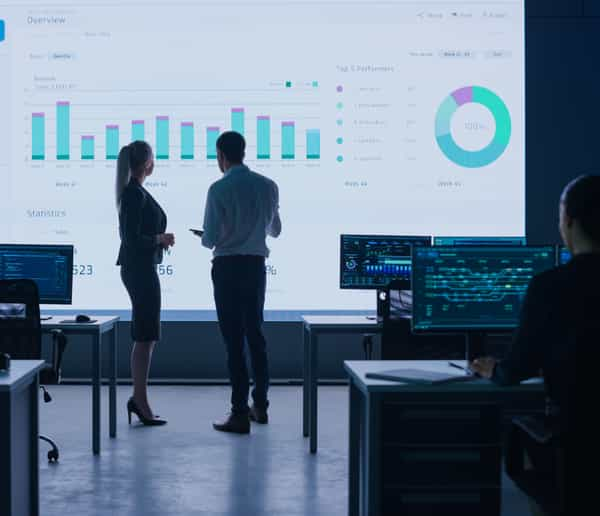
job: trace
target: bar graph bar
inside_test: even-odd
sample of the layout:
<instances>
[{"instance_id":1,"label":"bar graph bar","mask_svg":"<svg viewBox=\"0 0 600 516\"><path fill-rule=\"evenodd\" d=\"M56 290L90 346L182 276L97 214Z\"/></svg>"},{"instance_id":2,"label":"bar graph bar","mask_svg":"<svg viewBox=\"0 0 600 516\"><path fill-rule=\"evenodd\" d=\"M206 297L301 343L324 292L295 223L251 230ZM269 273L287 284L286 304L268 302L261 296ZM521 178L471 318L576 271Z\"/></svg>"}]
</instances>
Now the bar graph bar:
<instances>
[{"instance_id":1,"label":"bar graph bar","mask_svg":"<svg viewBox=\"0 0 600 516\"><path fill-rule=\"evenodd\" d=\"M207 159L217 159L216 144L219 134L220 128L215 126L211 126L206 128L206 135L207 155Z\"/></svg>"},{"instance_id":2,"label":"bar graph bar","mask_svg":"<svg viewBox=\"0 0 600 516\"><path fill-rule=\"evenodd\" d=\"M45 160L45 114L42 112L32 113L32 160Z\"/></svg>"},{"instance_id":3,"label":"bar graph bar","mask_svg":"<svg viewBox=\"0 0 600 516\"><path fill-rule=\"evenodd\" d=\"M94 160L94 150L95 144L93 135L81 135L81 160Z\"/></svg>"},{"instance_id":4,"label":"bar graph bar","mask_svg":"<svg viewBox=\"0 0 600 516\"><path fill-rule=\"evenodd\" d=\"M142 142L145 138L145 127L144 120L132 120L131 125L131 140L134 141L140 140Z\"/></svg>"},{"instance_id":5,"label":"bar graph bar","mask_svg":"<svg viewBox=\"0 0 600 516\"><path fill-rule=\"evenodd\" d=\"M282 148L281 158L285 160L288 159L295 159L295 122L291 121L281 121L281 150Z\"/></svg>"},{"instance_id":6,"label":"bar graph bar","mask_svg":"<svg viewBox=\"0 0 600 516\"><path fill-rule=\"evenodd\" d=\"M156 117L156 158L160 160L165 160L169 159L169 117L167 116L160 115Z\"/></svg>"},{"instance_id":7,"label":"bar graph bar","mask_svg":"<svg viewBox=\"0 0 600 516\"><path fill-rule=\"evenodd\" d=\"M70 103L67 101L58 101L56 104L56 156L58 160L68 160L70 157Z\"/></svg>"},{"instance_id":8,"label":"bar graph bar","mask_svg":"<svg viewBox=\"0 0 600 516\"><path fill-rule=\"evenodd\" d=\"M231 126L232 130L241 134L244 135L245 123L245 117L244 108L231 108Z\"/></svg>"},{"instance_id":9,"label":"bar graph bar","mask_svg":"<svg viewBox=\"0 0 600 516\"><path fill-rule=\"evenodd\" d=\"M262 115L257 117L257 159L270 159L270 117L268 116Z\"/></svg>"},{"instance_id":10,"label":"bar graph bar","mask_svg":"<svg viewBox=\"0 0 600 516\"><path fill-rule=\"evenodd\" d=\"M186 160L194 160L194 127L193 122L181 122L181 159Z\"/></svg>"},{"instance_id":11,"label":"bar graph bar","mask_svg":"<svg viewBox=\"0 0 600 516\"><path fill-rule=\"evenodd\" d=\"M320 129L306 129L306 155L307 159L320 159Z\"/></svg>"},{"instance_id":12,"label":"bar graph bar","mask_svg":"<svg viewBox=\"0 0 600 516\"><path fill-rule=\"evenodd\" d=\"M106 154L106 160L113 160L117 159L119 151L119 126L115 124L110 124L105 127Z\"/></svg>"}]
</instances>

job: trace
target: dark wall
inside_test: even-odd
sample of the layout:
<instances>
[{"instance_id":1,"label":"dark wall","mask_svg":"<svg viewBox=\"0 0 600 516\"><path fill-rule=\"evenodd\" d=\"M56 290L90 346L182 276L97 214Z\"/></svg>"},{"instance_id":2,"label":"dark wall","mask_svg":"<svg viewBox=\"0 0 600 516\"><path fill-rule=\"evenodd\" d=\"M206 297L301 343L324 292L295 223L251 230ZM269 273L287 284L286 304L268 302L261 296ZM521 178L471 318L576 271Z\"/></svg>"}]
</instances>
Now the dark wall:
<instances>
[{"instance_id":1,"label":"dark wall","mask_svg":"<svg viewBox=\"0 0 600 516\"><path fill-rule=\"evenodd\" d=\"M533 243L557 242L558 198L563 187L571 179L585 172L600 172L598 151L600 108L600 0L527 0L526 59L526 138L527 195L526 199L528 240Z\"/></svg>"},{"instance_id":2,"label":"dark wall","mask_svg":"<svg viewBox=\"0 0 600 516\"><path fill-rule=\"evenodd\" d=\"M526 47L527 71L526 99L527 105L527 236L532 243L557 242L557 203L562 188L569 180L586 171L600 171L598 154L600 147L600 0L527 0L527 43ZM216 322L167 323L163 325L164 335L153 360L152 377L159 378L221 379L226 377L225 356ZM274 378L300 378L302 370L301 329L298 323L266 323L266 333L270 347L271 370ZM322 378L343 378L341 364L344 359L359 359L363 357L360 337L323 337L320 357ZM90 348L83 338L71 339L65 359L65 377L89 378ZM129 377L128 355L130 350L129 323L121 323L120 328L120 377Z\"/></svg>"}]
</instances>

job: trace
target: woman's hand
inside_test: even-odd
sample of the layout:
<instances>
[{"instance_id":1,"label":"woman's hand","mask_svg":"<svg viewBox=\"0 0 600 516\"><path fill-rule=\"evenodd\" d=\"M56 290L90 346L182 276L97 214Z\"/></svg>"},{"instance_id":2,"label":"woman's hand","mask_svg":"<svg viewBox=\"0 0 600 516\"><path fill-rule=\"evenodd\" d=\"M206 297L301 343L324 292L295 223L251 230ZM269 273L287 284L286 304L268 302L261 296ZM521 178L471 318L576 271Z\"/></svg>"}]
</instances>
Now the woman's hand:
<instances>
[{"instance_id":1,"label":"woman's hand","mask_svg":"<svg viewBox=\"0 0 600 516\"><path fill-rule=\"evenodd\" d=\"M158 235L158 237L159 245L165 249L169 248L175 244L175 235L172 233L165 233Z\"/></svg>"},{"instance_id":2,"label":"woman's hand","mask_svg":"<svg viewBox=\"0 0 600 516\"><path fill-rule=\"evenodd\" d=\"M484 378L490 379L493 375L495 366L497 361L491 357L484 357L473 360L470 365L470 369L475 373Z\"/></svg>"}]
</instances>

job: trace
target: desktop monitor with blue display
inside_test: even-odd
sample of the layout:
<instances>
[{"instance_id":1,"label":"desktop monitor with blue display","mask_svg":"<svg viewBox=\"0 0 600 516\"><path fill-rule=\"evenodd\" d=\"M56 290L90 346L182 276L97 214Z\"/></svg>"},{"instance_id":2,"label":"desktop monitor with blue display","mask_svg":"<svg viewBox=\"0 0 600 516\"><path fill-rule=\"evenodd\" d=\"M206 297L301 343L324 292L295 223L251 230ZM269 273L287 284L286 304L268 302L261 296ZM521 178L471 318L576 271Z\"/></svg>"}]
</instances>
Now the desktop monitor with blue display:
<instances>
[{"instance_id":1,"label":"desktop monitor with blue display","mask_svg":"<svg viewBox=\"0 0 600 516\"><path fill-rule=\"evenodd\" d=\"M472 246L522 246L526 245L526 237L496 237L492 236L480 237L452 236L433 236L433 246L461 246L465 245Z\"/></svg>"},{"instance_id":2,"label":"desktop monitor with blue display","mask_svg":"<svg viewBox=\"0 0 600 516\"><path fill-rule=\"evenodd\" d=\"M459 246L455 247L433 247L429 249L415 248L413 255L413 273L412 277L413 291L413 330L417 332L430 332L441 331L462 333L510 330L518 325L522 301L532 277L555 266L555 249L551 246L529 247L525 246L479 247Z\"/></svg>"},{"instance_id":3,"label":"desktop monitor with blue display","mask_svg":"<svg viewBox=\"0 0 600 516\"><path fill-rule=\"evenodd\" d=\"M340 244L340 289L369 289L374 290L385 289L392 280L399 281L403 289L410 290L412 248L430 247L431 241L431 236L391 236L369 235L341 235Z\"/></svg>"},{"instance_id":4,"label":"desktop monitor with blue display","mask_svg":"<svg viewBox=\"0 0 600 516\"><path fill-rule=\"evenodd\" d=\"M38 287L41 304L71 304L72 298L73 250L73 245L36 245L0 244L0 280L23 279L31 279L35 281Z\"/></svg>"}]
</instances>

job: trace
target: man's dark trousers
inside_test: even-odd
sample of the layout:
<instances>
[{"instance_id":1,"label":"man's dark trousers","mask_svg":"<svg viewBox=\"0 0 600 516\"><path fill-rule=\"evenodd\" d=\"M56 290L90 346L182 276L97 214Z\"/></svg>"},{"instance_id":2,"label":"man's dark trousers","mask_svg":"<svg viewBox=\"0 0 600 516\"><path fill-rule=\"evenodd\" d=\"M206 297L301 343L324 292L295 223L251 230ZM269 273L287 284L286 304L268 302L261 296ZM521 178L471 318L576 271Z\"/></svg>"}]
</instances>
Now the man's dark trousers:
<instances>
[{"instance_id":1,"label":"man's dark trousers","mask_svg":"<svg viewBox=\"0 0 600 516\"><path fill-rule=\"evenodd\" d=\"M245 349L245 340L248 344L255 385L252 393L253 401L257 407L266 409L268 405L267 396L269 382L266 343L262 329L266 282L265 261L264 257L251 255L220 256L213 259L212 275L215 300L220 329L226 344L228 357L228 366L232 388L231 404L233 414L244 414L248 412L249 377Z\"/></svg>"}]
</instances>

